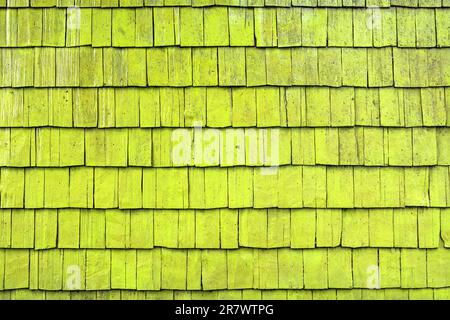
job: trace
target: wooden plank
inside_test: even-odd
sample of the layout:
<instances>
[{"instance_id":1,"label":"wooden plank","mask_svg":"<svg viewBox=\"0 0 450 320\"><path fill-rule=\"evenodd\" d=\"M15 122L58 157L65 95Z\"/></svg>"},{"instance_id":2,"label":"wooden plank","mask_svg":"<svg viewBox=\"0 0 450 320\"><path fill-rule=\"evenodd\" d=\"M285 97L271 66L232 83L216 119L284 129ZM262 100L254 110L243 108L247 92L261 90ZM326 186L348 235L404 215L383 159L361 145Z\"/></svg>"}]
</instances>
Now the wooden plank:
<instances>
[{"instance_id":1,"label":"wooden plank","mask_svg":"<svg viewBox=\"0 0 450 320\"><path fill-rule=\"evenodd\" d=\"M315 145L315 128L302 128L291 131L292 140L291 138L292 158L292 164L305 165L312 165L316 164Z\"/></svg>"},{"instance_id":2,"label":"wooden plank","mask_svg":"<svg viewBox=\"0 0 450 320\"><path fill-rule=\"evenodd\" d=\"M277 207L278 201L277 193L278 187L278 179L277 175L267 175L263 168L255 169L253 182L254 188L254 208L264 208Z\"/></svg>"},{"instance_id":3,"label":"wooden plank","mask_svg":"<svg viewBox=\"0 0 450 320\"><path fill-rule=\"evenodd\" d=\"M416 36L417 40L416 47L436 47L436 22L437 20L435 16L435 10L423 9L419 9L415 11L416 21Z\"/></svg>"},{"instance_id":4,"label":"wooden plank","mask_svg":"<svg viewBox=\"0 0 450 320\"><path fill-rule=\"evenodd\" d=\"M55 86L56 77L55 72L56 72L55 59L55 48L44 48L37 47L35 50L35 61L34 65L35 69L34 76L34 87L51 87Z\"/></svg>"},{"instance_id":5,"label":"wooden plank","mask_svg":"<svg viewBox=\"0 0 450 320\"><path fill-rule=\"evenodd\" d=\"M353 269L353 288L380 288L379 283L378 254L378 250L370 248L362 248L360 249L354 249L352 253Z\"/></svg>"},{"instance_id":6,"label":"wooden plank","mask_svg":"<svg viewBox=\"0 0 450 320\"><path fill-rule=\"evenodd\" d=\"M256 46L260 47L269 47L277 45L277 40L276 17L276 13L277 13L275 8L255 8L254 11L255 26L255 30Z\"/></svg>"},{"instance_id":7,"label":"wooden plank","mask_svg":"<svg viewBox=\"0 0 450 320\"><path fill-rule=\"evenodd\" d=\"M314 47L319 46L326 46L327 42L327 9L319 8L302 8L302 42L303 46L310 46Z\"/></svg>"},{"instance_id":8,"label":"wooden plank","mask_svg":"<svg viewBox=\"0 0 450 320\"><path fill-rule=\"evenodd\" d=\"M429 208L425 209L419 207L417 216L418 218L418 230L419 248L435 248L439 247L440 239L440 224L441 226L440 217L440 210L436 208Z\"/></svg>"},{"instance_id":9,"label":"wooden plank","mask_svg":"<svg viewBox=\"0 0 450 320\"><path fill-rule=\"evenodd\" d=\"M325 208L327 205L327 181L326 183L327 176L326 167L322 166L305 166L303 169L303 206L313 208Z\"/></svg>"},{"instance_id":10,"label":"wooden plank","mask_svg":"<svg viewBox=\"0 0 450 320\"><path fill-rule=\"evenodd\" d=\"M186 258L187 254L187 250L167 249L163 248L161 251L161 288L165 289L184 290L186 289L187 260Z\"/></svg>"},{"instance_id":11,"label":"wooden plank","mask_svg":"<svg viewBox=\"0 0 450 320\"><path fill-rule=\"evenodd\" d=\"M328 288L353 288L352 262L352 250L345 248L330 248L327 253L328 277Z\"/></svg>"},{"instance_id":12,"label":"wooden plank","mask_svg":"<svg viewBox=\"0 0 450 320\"><path fill-rule=\"evenodd\" d=\"M136 286L138 290L160 290L161 286L161 250L157 249L152 250L137 250L136 277Z\"/></svg>"},{"instance_id":13,"label":"wooden plank","mask_svg":"<svg viewBox=\"0 0 450 320\"><path fill-rule=\"evenodd\" d=\"M98 9L94 8L92 11L92 46L94 47L111 46L111 40L112 36L111 32L112 28L112 13L111 9Z\"/></svg>"},{"instance_id":14,"label":"wooden plank","mask_svg":"<svg viewBox=\"0 0 450 320\"><path fill-rule=\"evenodd\" d=\"M58 212L58 223L57 244L58 248L79 248L80 244L80 209L59 209Z\"/></svg>"},{"instance_id":15,"label":"wooden plank","mask_svg":"<svg viewBox=\"0 0 450 320\"><path fill-rule=\"evenodd\" d=\"M208 126L217 127L222 127L231 126L231 90L223 88L208 88L207 93L207 122Z\"/></svg>"},{"instance_id":16,"label":"wooden plank","mask_svg":"<svg viewBox=\"0 0 450 320\"><path fill-rule=\"evenodd\" d=\"M335 9L331 8L327 10L328 16L328 46L345 47L349 47L353 46L353 22L352 9Z\"/></svg>"},{"instance_id":17,"label":"wooden plank","mask_svg":"<svg viewBox=\"0 0 450 320\"><path fill-rule=\"evenodd\" d=\"M397 8L397 24L403 26L400 28L398 28L398 43L399 47L416 47L416 10L412 10L408 8Z\"/></svg>"},{"instance_id":18,"label":"wooden plank","mask_svg":"<svg viewBox=\"0 0 450 320\"><path fill-rule=\"evenodd\" d=\"M133 210L130 214L130 247L142 249L147 248L153 248L153 229L154 223L152 210Z\"/></svg>"},{"instance_id":19,"label":"wooden plank","mask_svg":"<svg viewBox=\"0 0 450 320\"><path fill-rule=\"evenodd\" d=\"M288 210L278 209L268 209L267 218L268 223L267 232L267 244L268 248L273 248L290 247L290 213Z\"/></svg>"},{"instance_id":20,"label":"wooden plank","mask_svg":"<svg viewBox=\"0 0 450 320\"><path fill-rule=\"evenodd\" d=\"M44 126L48 125L49 114L48 113L48 99L47 94L43 94L43 89L33 89L35 88L24 91L24 110L28 115L28 126Z\"/></svg>"},{"instance_id":21,"label":"wooden plank","mask_svg":"<svg viewBox=\"0 0 450 320\"><path fill-rule=\"evenodd\" d=\"M322 48L318 50L319 76L319 85L335 87L339 87L342 86L342 50L339 48Z\"/></svg>"},{"instance_id":22,"label":"wooden plank","mask_svg":"<svg viewBox=\"0 0 450 320\"><path fill-rule=\"evenodd\" d=\"M354 167L354 187L355 191L354 196L355 200L355 207L362 208L372 208L381 207L382 205L381 185L380 174L379 168L361 167Z\"/></svg>"},{"instance_id":23,"label":"wooden plank","mask_svg":"<svg viewBox=\"0 0 450 320\"><path fill-rule=\"evenodd\" d=\"M76 167L70 169L70 191L69 189L70 197L70 207L77 207L92 208L94 195L93 191L94 175L93 168Z\"/></svg>"},{"instance_id":24,"label":"wooden plank","mask_svg":"<svg viewBox=\"0 0 450 320\"><path fill-rule=\"evenodd\" d=\"M201 8L182 7L180 10L180 42L181 46L202 46L204 43L204 16L203 9Z\"/></svg>"},{"instance_id":25,"label":"wooden plank","mask_svg":"<svg viewBox=\"0 0 450 320\"><path fill-rule=\"evenodd\" d=\"M373 44L373 31L372 33L373 25L373 17L372 10L368 10L365 8L356 8L352 10L353 14L353 37L354 47L371 47Z\"/></svg>"},{"instance_id":26,"label":"wooden plank","mask_svg":"<svg viewBox=\"0 0 450 320\"><path fill-rule=\"evenodd\" d=\"M227 289L239 289L254 288L253 279L254 258L253 260L254 249L242 248L238 250L231 250L227 252ZM243 270L247 270L250 272L240 272Z\"/></svg>"},{"instance_id":27,"label":"wooden plank","mask_svg":"<svg viewBox=\"0 0 450 320\"><path fill-rule=\"evenodd\" d=\"M62 273L63 259L63 254L62 250L43 250L39 252L39 277L38 288L41 290L62 290L62 281L63 277Z\"/></svg>"},{"instance_id":28,"label":"wooden plank","mask_svg":"<svg viewBox=\"0 0 450 320\"><path fill-rule=\"evenodd\" d=\"M380 126L380 109L379 92L378 88L374 89L360 88L355 88L355 116L357 125Z\"/></svg>"},{"instance_id":29,"label":"wooden plank","mask_svg":"<svg viewBox=\"0 0 450 320\"><path fill-rule=\"evenodd\" d=\"M119 200L118 202L121 209L135 209L142 208L142 169L140 168L119 168L118 190Z\"/></svg>"},{"instance_id":30,"label":"wooden plank","mask_svg":"<svg viewBox=\"0 0 450 320\"><path fill-rule=\"evenodd\" d=\"M169 168L165 169L156 169L156 180L157 184L156 188L157 194L156 198L157 202L156 204L158 208L186 208L188 205L188 193L187 189L188 185L188 177L187 170L183 168Z\"/></svg>"},{"instance_id":31,"label":"wooden plank","mask_svg":"<svg viewBox=\"0 0 450 320\"><path fill-rule=\"evenodd\" d=\"M50 88L48 92L49 112L49 125L59 126L64 127L71 127L73 122L72 121L72 89L54 89Z\"/></svg>"},{"instance_id":32,"label":"wooden plank","mask_svg":"<svg viewBox=\"0 0 450 320\"><path fill-rule=\"evenodd\" d=\"M142 188L143 200L143 208L155 208L156 206L156 171L153 169L145 169L144 167L143 172L143 184Z\"/></svg>"},{"instance_id":33,"label":"wooden plank","mask_svg":"<svg viewBox=\"0 0 450 320\"><path fill-rule=\"evenodd\" d=\"M369 247L369 214L367 209L356 209L354 210L342 210L342 246L345 247L357 248L362 247Z\"/></svg>"},{"instance_id":34,"label":"wooden plank","mask_svg":"<svg viewBox=\"0 0 450 320\"><path fill-rule=\"evenodd\" d=\"M80 248L105 248L106 228L105 210L82 210L80 217Z\"/></svg>"},{"instance_id":35,"label":"wooden plank","mask_svg":"<svg viewBox=\"0 0 450 320\"><path fill-rule=\"evenodd\" d=\"M267 248L267 229L268 227L267 210L261 209L243 209L239 211L239 245L244 247ZM253 227L258 226L257 229Z\"/></svg>"},{"instance_id":36,"label":"wooden plank","mask_svg":"<svg viewBox=\"0 0 450 320\"><path fill-rule=\"evenodd\" d=\"M437 41L437 45L441 47L444 47L450 45L450 35L448 31L450 27L450 10L448 8L444 9L436 10L436 21Z\"/></svg>"},{"instance_id":37,"label":"wooden plank","mask_svg":"<svg viewBox=\"0 0 450 320\"><path fill-rule=\"evenodd\" d=\"M69 207L69 168L46 168L44 172L44 186L45 190L44 203L45 207L50 208L54 208Z\"/></svg>"},{"instance_id":38,"label":"wooden plank","mask_svg":"<svg viewBox=\"0 0 450 320\"><path fill-rule=\"evenodd\" d=\"M219 210L206 210L202 211L196 211L196 217L195 238L196 236L195 245L196 248L220 248L220 214Z\"/></svg>"},{"instance_id":39,"label":"wooden plank","mask_svg":"<svg viewBox=\"0 0 450 320\"><path fill-rule=\"evenodd\" d=\"M267 85L282 85L289 86L292 84L291 57L291 50L285 49L268 48L265 50L266 54L267 78Z\"/></svg>"},{"instance_id":40,"label":"wooden plank","mask_svg":"<svg viewBox=\"0 0 450 320\"><path fill-rule=\"evenodd\" d=\"M402 288L423 288L427 286L427 253L425 250L411 249L402 249L401 252L401 284Z\"/></svg>"},{"instance_id":41,"label":"wooden plank","mask_svg":"<svg viewBox=\"0 0 450 320\"><path fill-rule=\"evenodd\" d=\"M194 248L195 244L196 230L195 232L196 224L196 210L180 210L178 217L178 248ZM199 254L192 254L196 256L195 261L200 260ZM189 272L189 265L188 270Z\"/></svg>"},{"instance_id":42,"label":"wooden plank","mask_svg":"<svg viewBox=\"0 0 450 320\"><path fill-rule=\"evenodd\" d=\"M423 126L446 126L447 113L445 105L446 98L444 92L442 88L435 89L420 89L420 95L422 108Z\"/></svg>"},{"instance_id":43,"label":"wooden plank","mask_svg":"<svg viewBox=\"0 0 450 320\"><path fill-rule=\"evenodd\" d=\"M11 248L34 248L34 244L35 230L34 226L35 224L35 215L34 210L26 210L18 209L12 211L11 218Z\"/></svg>"},{"instance_id":44,"label":"wooden plank","mask_svg":"<svg viewBox=\"0 0 450 320\"><path fill-rule=\"evenodd\" d=\"M135 45L136 31L135 27L136 23L136 10L127 8L125 9L120 8L112 11L112 45L119 47L132 47Z\"/></svg>"},{"instance_id":45,"label":"wooden plank","mask_svg":"<svg viewBox=\"0 0 450 320\"><path fill-rule=\"evenodd\" d=\"M233 249L238 248L239 237L238 234L238 224L239 214L237 210L225 209L220 209L220 247L226 249Z\"/></svg>"},{"instance_id":46,"label":"wooden plank","mask_svg":"<svg viewBox=\"0 0 450 320\"><path fill-rule=\"evenodd\" d=\"M48 249L57 247L57 228L58 226L57 221L58 217L57 210L38 210L35 216L35 240L34 249Z\"/></svg>"},{"instance_id":47,"label":"wooden plank","mask_svg":"<svg viewBox=\"0 0 450 320\"><path fill-rule=\"evenodd\" d=\"M302 23L301 8L277 8L277 28L279 43L278 42L279 47L284 47L301 46L302 35L301 31L302 29L301 21Z\"/></svg>"},{"instance_id":48,"label":"wooden plank","mask_svg":"<svg viewBox=\"0 0 450 320\"><path fill-rule=\"evenodd\" d=\"M4 251L5 255L4 290L12 289L27 288L29 287L29 250L22 250L10 249Z\"/></svg>"},{"instance_id":49,"label":"wooden plank","mask_svg":"<svg viewBox=\"0 0 450 320\"><path fill-rule=\"evenodd\" d=\"M208 290L227 289L227 251L217 250L203 250L201 259L202 267L201 273L202 275L201 281L203 290Z\"/></svg>"},{"instance_id":50,"label":"wooden plank","mask_svg":"<svg viewBox=\"0 0 450 320\"><path fill-rule=\"evenodd\" d=\"M18 31L17 40L18 40L17 45L22 47L23 46L40 46L42 43L42 10L36 10L29 8L25 8L17 11L17 33Z\"/></svg>"},{"instance_id":51,"label":"wooden plank","mask_svg":"<svg viewBox=\"0 0 450 320\"><path fill-rule=\"evenodd\" d=\"M450 183L449 178L447 167L436 166L430 168L430 180L429 185L430 185L429 189L430 197L430 206L435 207L445 207L448 202L448 198L449 198L447 194Z\"/></svg>"},{"instance_id":52,"label":"wooden plank","mask_svg":"<svg viewBox=\"0 0 450 320\"><path fill-rule=\"evenodd\" d=\"M33 131L28 129L23 128L17 128L10 130L9 139L10 140L5 142L9 145L9 150L5 151L5 156L8 157L9 155L9 161L4 165L21 167L30 166L31 162L31 151L33 136Z\"/></svg>"},{"instance_id":53,"label":"wooden plank","mask_svg":"<svg viewBox=\"0 0 450 320\"><path fill-rule=\"evenodd\" d=\"M353 172L353 168L349 167L328 167L327 170L327 207L334 208L350 208L354 207L354 193Z\"/></svg>"},{"instance_id":54,"label":"wooden plank","mask_svg":"<svg viewBox=\"0 0 450 320\"><path fill-rule=\"evenodd\" d=\"M178 248L178 238L179 218L179 214L178 210L154 210L154 245L159 246L173 248Z\"/></svg>"},{"instance_id":55,"label":"wooden plank","mask_svg":"<svg viewBox=\"0 0 450 320\"><path fill-rule=\"evenodd\" d=\"M97 90L92 88L87 89L74 89L73 94L73 127L96 127L98 118L97 111L97 100L98 102L97 94Z\"/></svg>"},{"instance_id":56,"label":"wooden plank","mask_svg":"<svg viewBox=\"0 0 450 320\"><path fill-rule=\"evenodd\" d=\"M397 35L396 12L396 8L392 8L381 10L374 8L373 13L380 21L376 22L377 24L373 29L373 34L374 46L376 47L395 46L397 43Z\"/></svg>"},{"instance_id":57,"label":"wooden plank","mask_svg":"<svg viewBox=\"0 0 450 320\"><path fill-rule=\"evenodd\" d=\"M65 46L66 10L62 9L44 9L42 13L42 46Z\"/></svg>"},{"instance_id":58,"label":"wooden plank","mask_svg":"<svg viewBox=\"0 0 450 320\"><path fill-rule=\"evenodd\" d=\"M306 88L306 124L309 126L321 126L319 127L331 125L331 110L329 94L330 89L326 88Z\"/></svg>"},{"instance_id":59,"label":"wooden plank","mask_svg":"<svg viewBox=\"0 0 450 320\"><path fill-rule=\"evenodd\" d=\"M379 249L379 263L380 283L381 288L396 288L400 287L401 283L400 268L400 250L391 248L392 249Z\"/></svg>"},{"instance_id":60,"label":"wooden plank","mask_svg":"<svg viewBox=\"0 0 450 320\"><path fill-rule=\"evenodd\" d=\"M242 208L249 207L253 206L253 170L249 170L249 168L241 167L235 167L228 170L228 187L229 195L228 208Z\"/></svg>"},{"instance_id":61,"label":"wooden plank","mask_svg":"<svg viewBox=\"0 0 450 320\"><path fill-rule=\"evenodd\" d=\"M94 249L86 251L86 290L109 290L111 287L111 252L108 250L99 250Z\"/></svg>"},{"instance_id":62,"label":"wooden plank","mask_svg":"<svg viewBox=\"0 0 450 320\"><path fill-rule=\"evenodd\" d=\"M368 49L368 81L369 87L384 87L393 85L393 75L392 48L381 48L379 49ZM396 52L396 50L393 51Z\"/></svg>"},{"instance_id":63,"label":"wooden plank","mask_svg":"<svg viewBox=\"0 0 450 320\"><path fill-rule=\"evenodd\" d=\"M428 168L413 167L411 168L405 168L405 204L408 206L429 206L429 173Z\"/></svg>"},{"instance_id":64,"label":"wooden plank","mask_svg":"<svg viewBox=\"0 0 450 320\"><path fill-rule=\"evenodd\" d=\"M265 61L265 49L249 47L245 49L246 51L246 68L247 86L254 86L265 85L267 84L266 71L266 64L261 63L261 61Z\"/></svg>"},{"instance_id":65,"label":"wooden plank","mask_svg":"<svg viewBox=\"0 0 450 320\"><path fill-rule=\"evenodd\" d=\"M412 144L413 152L413 165L417 166L428 165L437 165L437 153L436 128L413 128L412 134L413 140Z\"/></svg>"},{"instance_id":66,"label":"wooden plank","mask_svg":"<svg viewBox=\"0 0 450 320\"><path fill-rule=\"evenodd\" d=\"M79 73L80 81L80 86L87 87L98 87L103 85L103 60L102 49L98 48L81 47L79 51L80 59L80 69Z\"/></svg>"},{"instance_id":67,"label":"wooden plank","mask_svg":"<svg viewBox=\"0 0 450 320\"><path fill-rule=\"evenodd\" d=\"M230 46L248 46L252 47L255 45L254 26L254 10L251 8L240 8L228 7L228 21L230 40Z\"/></svg>"},{"instance_id":68,"label":"wooden plank","mask_svg":"<svg viewBox=\"0 0 450 320\"><path fill-rule=\"evenodd\" d=\"M4 208L22 208L24 203L24 169L14 168L1 168L1 190L2 188L1 207Z\"/></svg>"},{"instance_id":69,"label":"wooden plank","mask_svg":"<svg viewBox=\"0 0 450 320\"><path fill-rule=\"evenodd\" d=\"M316 247L336 247L340 245L342 236L342 210L324 209L316 209Z\"/></svg>"},{"instance_id":70,"label":"wooden plank","mask_svg":"<svg viewBox=\"0 0 450 320\"><path fill-rule=\"evenodd\" d=\"M136 289L137 257L136 250L111 250L111 289Z\"/></svg>"},{"instance_id":71,"label":"wooden plank","mask_svg":"<svg viewBox=\"0 0 450 320\"><path fill-rule=\"evenodd\" d=\"M342 84L346 86L367 87L368 75L368 58L367 49L346 48L342 48Z\"/></svg>"},{"instance_id":72,"label":"wooden plank","mask_svg":"<svg viewBox=\"0 0 450 320\"><path fill-rule=\"evenodd\" d=\"M432 288L443 287L447 287L450 274L449 270L445 267L448 263L450 256L449 251L446 249L441 247L435 250L427 250L427 286Z\"/></svg>"},{"instance_id":73,"label":"wooden plank","mask_svg":"<svg viewBox=\"0 0 450 320\"><path fill-rule=\"evenodd\" d=\"M315 248L316 226L316 213L314 209L296 209L291 211L291 238L290 242L292 248Z\"/></svg>"},{"instance_id":74,"label":"wooden plank","mask_svg":"<svg viewBox=\"0 0 450 320\"><path fill-rule=\"evenodd\" d=\"M288 289L295 289L303 287L303 251L299 250L280 249L278 252L278 275L279 279L278 286L279 288Z\"/></svg>"},{"instance_id":75,"label":"wooden plank","mask_svg":"<svg viewBox=\"0 0 450 320\"><path fill-rule=\"evenodd\" d=\"M413 208L408 208L404 209L395 210L393 215L394 219L394 243L395 247L400 247L417 248L418 244L418 222L417 209Z\"/></svg>"},{"instance_id":76,"label":"wooden plank","mask_svg":"<svg viewBox=\"0 0 450 320\"><path fill-rule=\"evenodd\" d=\"M327 261L328 251L327 249L317 249L313 250L303 250L304 274L304 285L305 289L328 289L328 265Z\"/></svg>"},{"instance_id":77,"label":"wooden plank","mask_svg":"<svg viewBox=\"0 0 450 320\"><path fill-rule=\"evenodd\" d=\"M118 206L118 170L115 168L105 168L97 167L94 172L94 204L95 208L113 208Z\"/></svg>"},{"instance_id":78,"label":"wooden plank","mask_svg":"<svg viewBox=\"0 0 450 320\"><path fill-rule=\"evenodd\" d=\"M63 250L63 290L84 290L86 287L85 277L86 263L86 250L69 250Z\"/></svg>"},{"instance_id":79,"label":"wooden plank","mask_svg":"<svg viewBox=\"0 0 450 320\"><path fill-rule=\"evenodd\" d=\"M246 64L245 57L245 48L222 47L218 49L218 60L219 78L219 82L220 86L246 86L246 79L245 68ZM290 74L290 70L283 70L289 74ZM217 81L215 84L217 85Z\"/></svg>"},{"instance_id":80,"label":"wooden plank","mask_svg":"<svg viewBox=\"0 0 450 320\"><path fill-rule=\"evenodd\" d=\"M72 129L65 129L61 128L59 131L59 166L76 166L85 164L84 139L84 130L71 128Z\"/></svg>"},{"instance_id":81,"label":"wooden plank","mask_svg":"<svg viewBox=\"0 0 450 320\"><path fill-rule=\"evenodd\" d=\"M393 214L394 214L392 209L385 209L375 210L371 209L369 212L369 231L370 247L392 247L394 244L394 221Z\"/></svg>"},{"instance_id":82,"label":"wooden plank","mask_svg":"<svg viewBox=\"0 0 450 320\"><path fill-rule=\"evenodd\" d=\"M388 130L388 138L389 154L388 161L389 165L394 166L398 165L413 166L413 158L412 129L390 128Z\"/></svg>"},{"instance_id":83,"label":"wooden plank","mask_svg":"<svg viewBox=\"0 0 450 320\"><path fill-rule=\"evenodd\" d=\"M228 14L228 7L211 7L203 9L204 27L204 44L207 46L229 46Z\"/></svg>"},{"instance_id":84,"label":"wooden plank","mask_svg":"<svg viewBox=\"0 0 450 320\"><path fill-rule=\"evenodd\" d=\"M297 208L302 207L303 200L302 197L303 190L302 189L302 167L283 166L279 168L278 175L278 207L285 208Z\"/></svg>"},{"instance_id":85,"label":"wooden plank","mask_svg":"<svg viewBox=\"0 0 450 320\"><path fill-rule=\"evenodd\" d=\"M127 210L120 210L110 209L105 211L105 238L106 248L130 248L130 212Z\"/></svg>"},{"instance_id":86,"label":"wooden plank","mask_svg":"<svg viewBox=\"0 0 450 320\"><path fill-rule=\"evenodd\" d=\"M158 46L175 45L174 15L174 9L169 7L165 8L154 7L153 11L154 31L154 45Z\"/></svg>"},{"instance_id":87,"label":"wooden plank","mask_svg":"<svg viewBox=\"0 0 450 320\"><path fill-rule=\"evenodd\" d=\"M256 110L256 93L255 89L251 88L233 88L232 93L232 104L233 108L232 117L232 125L235 127L249 127L256 126L256 119L257 115Z\"/></svg>"},{"instance_id":88,"label":"wooden plank","mask_svg":"<svg viewBox=\"0 0 450 320\"><path fill-rule=\"evenodd\" d=\"M381 188L381 193L384 205L384 207L403 207L405 204L405 175L404 171L399 168L391 167L380 170Z\"/></svg>"},{"instance_id":89,"label":"wooden plank","mask_svg":"<svg viewBox=\"0 0 450 320\"><path fill-rule=\"evenodd\" d=\"M218 86L218 56L216 48L193 48L192 50L193 58L192 56L193 70L193 86ZM223 50L220 47L219 50ZM220 65L219 68L220 71Z\"/></svg>"},{"instance_id":90,"label":"wooden plank","mask_svg":"<svg viewBox=\"0 0 450 320\"><path fill-rule=\"evenodd\" d=\"M202 252L199 250L189 250L187 253L187 290L200 290L202 285L201 283L202 279L201 277L202 271Z\"/></svg>"}]
</instances>

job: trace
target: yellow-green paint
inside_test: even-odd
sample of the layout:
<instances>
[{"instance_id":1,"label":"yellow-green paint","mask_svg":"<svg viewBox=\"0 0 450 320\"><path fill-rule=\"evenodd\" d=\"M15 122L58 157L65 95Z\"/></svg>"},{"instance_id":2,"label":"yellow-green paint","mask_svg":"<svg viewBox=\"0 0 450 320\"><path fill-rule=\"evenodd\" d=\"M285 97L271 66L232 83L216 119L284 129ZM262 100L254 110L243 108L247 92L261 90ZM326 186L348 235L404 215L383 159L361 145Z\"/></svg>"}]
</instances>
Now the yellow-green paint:
<instances>
[{"instance_id":1,"label":"yellow-green paint","mask_svg":"<svg viewBox=\"0 0 450 320\"><path fill-rule=\"evenodd\" d=\"M450 0L27 0L0 0L0 299L297 299L301 300L450 299L450 37Z\"/></svg>"}]
</instances>

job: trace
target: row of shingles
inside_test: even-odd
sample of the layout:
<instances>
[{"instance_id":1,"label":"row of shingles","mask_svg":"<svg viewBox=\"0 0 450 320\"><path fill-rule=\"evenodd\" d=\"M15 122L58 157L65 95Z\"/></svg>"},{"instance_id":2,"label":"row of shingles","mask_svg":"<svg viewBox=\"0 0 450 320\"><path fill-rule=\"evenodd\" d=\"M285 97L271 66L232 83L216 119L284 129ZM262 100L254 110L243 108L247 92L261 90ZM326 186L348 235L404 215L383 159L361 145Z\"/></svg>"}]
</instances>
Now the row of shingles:
<instances>
[{"instance_id":1,"label":"row of shingles","mask_svg":"<svg viewBox=\"0 0 450 320\"><path fill-rule=\"evenodd\" d=\"M182 290L265 289L333 289L374 288L437 288L450 287L448 265L450 258L450 250L441 247L437 249L383 249L367 248L355 249L336 247L338 248L292 249L254 249L244 248L232 250L171 249L161 248L137 250L101 249L74 250L58 249L42 250L12 249L0 250L0 272L3 273L2 289L80 290L99 290L122 289L153 290L169 289ZM71 283L73 269L77 269L78 283Z\"/></svg>"},{"instance_id":2,"label":"row of shingles","mask_svg":"<svg viewBox=\"0 0 450 320\"><path fill-rule=\"evenodd\" d=\"M80 47L82 48L5 48L0 51L1 87L52 87L155 86L175 87L198 86L262 86L266 85L281 86L324 86L339 87L343 86L372 87L438 87L450 85L450 48L434 49L364 48L235 48L228 47L216 48L186 48L170 47L145 49L141 48L131 48L125 49Z\"/></svg>"},{"instance_id":3,"label":"row of shingles","mask_svg":"<svg viewBox=\"0 0 450 320\"><path fill-rule=\"evenodd\" d=\"M142 210L130 211L126 210L44 209L40 210L4 209L0 212L0 248L28 248L37 250L54 248L71 249L146 249L156 247L176 248L235 249L240 247L261 248L292 248L299 249L329 247L341 247L360 248L364 247L383 248L437 248L441 239L446 247L450 246L450 209L408 208L406 209L359 209L351 210L329 209L249 209L235 210L231 209L209 210Z\"/></svg>"},{"instance_id":4,"label":"row of shingles","mask_svg":"<svg viewBox=\"0 0 450 320\"><path fill-rule=\"evenodd\" d=\"M208 127L212 128L239 127L351 127L357 126L372 127L437 127L450 126L450 88L429 88L415 89L393 88L335 88L299 87L217 88L193 87L184 88L24 88L0 89L0 127L47 127L110 128L139 127L143 128L166 127Z\"/></svg>"},{"instance_id":5,"label":"row of shingles","mask_svg":"<svg viewBox=\"0 0 450 320\"><path fill-rule=\"evenodd\" d=\"M422 167L383 167L315 166L284 166L272 168L235 167L231 168L110 168L97 167L93 168L80 167L64 168L2 168L0 172L2 189L1 208L116 208L125 209L158 208L163 209L216 208L360 208L445 207L449 207L449 172L447 166Z\"/></svg>"},{"instance_id":6,"label":"row of shingles","mask_svg":"<svg viewBox=\"0 0 450 320\"><path fill-rule=\"evenodd\" d=\"M8 9L0 10L0 22L4 30L0 42L0 46L12 47L37 46L80 46L91 45L95 47L111 46L119 47L186 46L205 46L296 47L374 47L390 46L409 47L450 47L450 37L447 31L450 26L450 9L406 9L400 8L376 10L372 9L351 9L259 8L253 9L239 8L213 7L209 8L165 8L123 9Z\"/></svg>"},{"instance_id":7,"label":"row of shingles","mask_svg":"<svg viewBox=\"0 0 450 320\"><path fill-rule=\"evenodd\" d=\"M70 167L74 166L111 167L178 167L191 166L202 167L311 165L378 166L423 166L450 165L450 128L379 128L357 127L355 128L299 128L291 129L283 128L261 129L252 128L242 129L179 129L161 128L145 129L141 128L121 129L23 128L12 128L0 129L0 166L11 167Z\"/></svg>"},{"instance_id":8,"label":"row of shingles","mask_svg":"<svg viewBox=\"0 0 450 320\"><path fill-rule=\"evenodd\" d=\"M61 7L70 7L74 6L85 7L130 7L153 6L210 6L214 5L229 6L239 6L260 7L269 6L282 7L297 6L314 7L318 6L327 7L371 7L375 6L382 7L396 6L415 7L450 7L450 0L291 0L195 0L30 0L2 0L0 6L17 7L52 7L56 6Z\"/></svg>"},{"instance_id":9,"label":"row of shingles","mask_svg":"<svg viewBox=\"0 0 450 320\"><path fill-rule=\"evenodd\" d=\"M14 290L0 291L0 300L242 300L358 300L448 300L450 297L450 288L445 288L433 289L381 289L377 290L369 289L340 289L310 290L258 290L254 289L240 290L189 291L174 290L148 291L123 290L93 291L51 291L20 289Z\"/></svg>"}]
</instances>

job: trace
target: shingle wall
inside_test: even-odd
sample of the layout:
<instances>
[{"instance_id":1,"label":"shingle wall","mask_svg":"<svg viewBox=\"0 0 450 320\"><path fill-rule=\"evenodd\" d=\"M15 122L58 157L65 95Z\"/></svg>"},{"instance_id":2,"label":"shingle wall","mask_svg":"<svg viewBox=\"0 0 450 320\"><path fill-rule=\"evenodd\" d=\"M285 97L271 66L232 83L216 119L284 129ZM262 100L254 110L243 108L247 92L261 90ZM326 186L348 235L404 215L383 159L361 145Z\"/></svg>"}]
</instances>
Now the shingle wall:
<instances>
[{"instance_id":1,"label":"shingle wall","mask_svg":"<svg viewBox=\"0 0 450 320\"><path fill-rule=\"evenodd\" d=\"M450 1L446 0L144 0L10 0L0 0L0 299L450 299Z\"/></svg>"}]
</instances>

